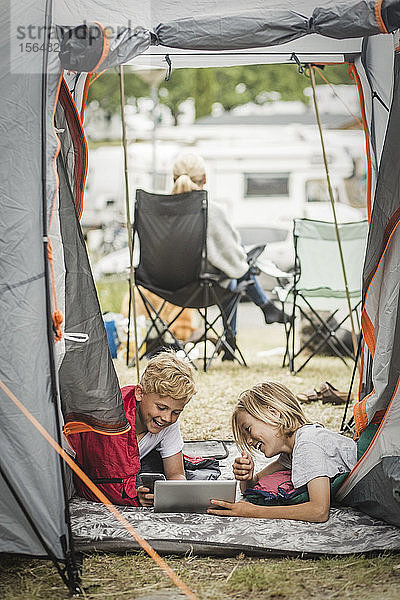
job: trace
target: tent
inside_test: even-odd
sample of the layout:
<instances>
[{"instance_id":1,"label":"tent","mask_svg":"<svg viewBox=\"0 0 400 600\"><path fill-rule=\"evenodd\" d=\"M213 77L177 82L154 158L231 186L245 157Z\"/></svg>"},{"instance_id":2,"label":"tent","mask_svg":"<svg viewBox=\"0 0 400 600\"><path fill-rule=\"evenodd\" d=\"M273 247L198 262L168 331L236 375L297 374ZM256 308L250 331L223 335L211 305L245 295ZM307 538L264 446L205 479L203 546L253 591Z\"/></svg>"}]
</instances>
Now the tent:
<instances>
[{"instance_id":1,"label":"tent","mask_svg":"<svg viewBox=\"0 0 400 600\"><path fill-rule=\"evenodd\" d=\"M367 0L331 2L248 0L245 12L239 0L121 1L108 6L95 0L34 1L0 4L4 34L1 41L0 100L2 159L0 164L2 197L0 228L1 309L0 392L0 551L52 558L70 589L76 589L78 580L69 509L68 476L61 460L12 400L13 394L59 444L63 427L70 432L92 430L115 435L127 429L118 383L108 349L101 313L79 224L87 166L87 150L82 124L91 73L126 63L166 65L166 53L174 66L204 66L275 62L349 62L358 86L365 128L369 172L367 197L370 227L364 270L362 380L354 418L359 434L371 424L379 424L374 440L341 489L341 498L395 525L400 525L400 446L398 433L400 420L399 355L399 195L400 157L398 137L399 103L399 61L396 30L400 23L399 0Z\"/></svg>"}]
</instances>

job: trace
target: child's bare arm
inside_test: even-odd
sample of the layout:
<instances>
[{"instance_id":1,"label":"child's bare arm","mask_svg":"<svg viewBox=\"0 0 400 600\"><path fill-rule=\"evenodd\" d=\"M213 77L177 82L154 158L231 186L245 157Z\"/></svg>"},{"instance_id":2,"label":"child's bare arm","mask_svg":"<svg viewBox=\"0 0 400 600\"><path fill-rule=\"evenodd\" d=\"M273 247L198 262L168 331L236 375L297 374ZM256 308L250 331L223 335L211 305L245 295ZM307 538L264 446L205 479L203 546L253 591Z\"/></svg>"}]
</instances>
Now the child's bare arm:
<instances>
[{"instance_id":1,"label":"child's bare arm","mask_svg":"<svg viewBox=\"0 0 400 600\"><path fill-rule=\"evenodd\" d=\"M329 517L330 499L330 481L328 477L319 477L310 481L307 485L309 496L309 501L301 504L286 506L260 506L245 502L230 503L218 500L210 501L223 509L208 509L208 513L220 515L254 518L285 519L299 520L313 522L323 522L327 521Z\"/></svg>"},{"instance_id":2,"label":"child's bare arm","mask_svg":"<svg viewBox=\"0 0 400 600\"><path fill-rule=\"evenodd\" d=\"M165 458L163 458L163 462L164 472L167 480L173 480L186 479L184 468L182 451L176 454Z\"/></svg>"}]
</instances>

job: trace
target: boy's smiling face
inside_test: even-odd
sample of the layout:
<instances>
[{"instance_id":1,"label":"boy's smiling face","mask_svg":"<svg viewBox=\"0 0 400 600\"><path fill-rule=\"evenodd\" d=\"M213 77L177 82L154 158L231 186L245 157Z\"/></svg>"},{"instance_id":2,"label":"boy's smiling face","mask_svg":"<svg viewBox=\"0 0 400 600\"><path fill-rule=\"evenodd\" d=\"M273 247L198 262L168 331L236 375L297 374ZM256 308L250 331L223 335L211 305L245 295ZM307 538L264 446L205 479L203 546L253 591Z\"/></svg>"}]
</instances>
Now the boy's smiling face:
<instances>
[{"instance_id":1,"label":"boy's smiling face","mask_svg":"<svg viewBox=\"0 0 400 600\"><path fill-rule=\"evenodd\" d=\"M136 406L137 428L137 434L148 432L155 434L176 422L188 401L174 399L168 396L165 397L153 392L149 393L145 393L141 385L137 385L135 392L137 402Z\"/></svg>"}]
</instances>

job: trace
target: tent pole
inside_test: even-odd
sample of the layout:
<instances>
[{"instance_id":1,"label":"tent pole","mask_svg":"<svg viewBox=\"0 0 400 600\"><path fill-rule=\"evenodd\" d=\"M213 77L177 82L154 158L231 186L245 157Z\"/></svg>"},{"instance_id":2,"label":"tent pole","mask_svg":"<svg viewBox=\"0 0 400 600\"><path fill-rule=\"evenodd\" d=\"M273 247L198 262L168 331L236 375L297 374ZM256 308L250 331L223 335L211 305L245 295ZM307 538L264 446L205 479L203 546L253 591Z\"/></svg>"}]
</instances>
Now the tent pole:
<instances>
[{"instance_id":1,"label":"tent pole","mask_svg":"<svg viewBox=\"0 0 400 600\"><path fill-rule=\"evenodd\" d=\"M119 68L120 84L120 100L121 110L122 136L124 159L125 192L128 241L130 259L129 276L129 297L128 320L127 343L127 355L126 364L129 365L129 345L131 317L131 305L133 309L135 355L136 376L138 384L140 379L139 372L138 338L137 331L137 321L135 297L135 277L133 263L133 250L132 227L130 213L130 202L129 187L128 168L127 141L125 115L124 73L122 64Z\"/></svg>"},{"instance_id":2,"label":"tent pole","mask_svg":"<svg viewBox=\"0 0 400 600\"><path fill-rule=\"evenodd\" d=\"M357 357L357 350L358 346L354 323L346 271L340 237L335 206L335 202L332 189L327 158L324 141L319 111L317 102L315 81L314 66L309 64L310 77L312 86L313 98L315 111L319 132L324 163L328 188L329 196L331 204L339 252L343 275L346 296L351 326L352 339L354 356Z\"/></svg>"}]
</instances>

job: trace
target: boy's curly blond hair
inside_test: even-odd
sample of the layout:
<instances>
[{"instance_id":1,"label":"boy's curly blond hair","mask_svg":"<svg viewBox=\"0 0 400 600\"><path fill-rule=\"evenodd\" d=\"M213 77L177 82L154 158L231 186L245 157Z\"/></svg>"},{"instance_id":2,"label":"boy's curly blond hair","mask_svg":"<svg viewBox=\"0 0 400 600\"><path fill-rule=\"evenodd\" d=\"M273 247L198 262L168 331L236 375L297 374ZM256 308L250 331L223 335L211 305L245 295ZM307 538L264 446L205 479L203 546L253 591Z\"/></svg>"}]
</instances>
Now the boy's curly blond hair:
<instances>
[{"instance_id":1,"label":"boy's curly blond hair","mask_svg":"<svg viewBox=\"0 0 400 600\"><path fill-rule=\"evenodd\" d=\"M163 351L150 359L141 377L140 382L144 393L154 393L158 394L162 397L170 397L176 400L182 400L189 401L196 392L193 374L193 370L188 363L177 357L173 351Z\"/></svg>"},{"instance_id":2,"label":"boy's curly blond hair","mask_svg":"<svg viewBox=\"0 0 400 600\"><path fill-rule=\"evenodd\" d=\"M269 425L277 427L278 431L282 436L289 437L302 426L311 423L304 413L298 401L291 391L285 385L272 381L257 384L251 388L242 392L239 396L238 401L232 416L232 426L234 438L238 446L242 450L246 450L253 453L254 449L248 442L248 434L242 430L238 423L238 416L240 412L246 412L255 418ZM278 411L277 415L274 411Z\"/></svg>"}]
</instances>

